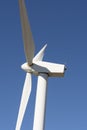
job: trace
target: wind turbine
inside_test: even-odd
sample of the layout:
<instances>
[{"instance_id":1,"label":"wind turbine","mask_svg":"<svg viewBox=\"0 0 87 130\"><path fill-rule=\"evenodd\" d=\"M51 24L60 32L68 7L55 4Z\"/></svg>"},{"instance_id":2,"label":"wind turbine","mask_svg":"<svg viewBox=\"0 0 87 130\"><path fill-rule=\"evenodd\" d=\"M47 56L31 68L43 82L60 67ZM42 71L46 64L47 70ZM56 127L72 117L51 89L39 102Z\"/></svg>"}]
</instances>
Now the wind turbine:
<instances>
[{"instance_id":1,"label":"wind turbine","mask_svg":"<svg viewBox=\"0 0 87 130\"><path fill-rule=\"evenodd\" d=\"M44 130L45 118L46 101L47 87L47 81L48 77L62 77L64 76L65 68L66 68L65 65L61 64L57 64L48 62L42 61L44 54L45 49L47 45L44 46L34 58L34 54L35 48L34 42L33 40L31 31L30 26L28 19L28 18L25 5L24 0L19 0L20 13L21 19L22 30L24 43L24 47L26 59L26 63L25 63L20 67L26 72L26 76L23 89L20 105L19 110L16 126L15 130L20 130L21 128L22 123L23 119L26 109L30 95L31 91L32 83L32 79L31 75L33 74L37 76L38 76L38 81L37 88L36 99L35 112L34 119L33 130Z\"/></svg>"}]
</instances>

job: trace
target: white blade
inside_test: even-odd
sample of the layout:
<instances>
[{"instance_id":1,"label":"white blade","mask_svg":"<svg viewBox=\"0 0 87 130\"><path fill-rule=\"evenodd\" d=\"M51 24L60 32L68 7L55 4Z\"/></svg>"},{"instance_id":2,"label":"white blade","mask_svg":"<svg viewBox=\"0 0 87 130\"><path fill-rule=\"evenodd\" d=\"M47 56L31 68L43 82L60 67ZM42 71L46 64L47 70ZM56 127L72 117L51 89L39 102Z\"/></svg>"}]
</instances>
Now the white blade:
<instances>
[{"instance_id":1,"label":"white blade","mask_svg":"<svg viewBox=\"0 0 87 130\"><path fill-rule=\"evenodd\" d=\"M44 46L33 59L33 62L38 61L42 61L43 59L45 50L47 46L47 44L45 45Z\"/></svg>"},{"instance_id":2,"label":"white blade","mask_svg":"<svg viewBox=\"0 0 87 130\"><path fill-rule=\"evenodd\" d=\"M31 31L29 23L27 14L25 5L24 0L19 0L20 11L21 21L22 27L23 37L24 43L24 47L26 58L27 61L30 66L32 64L32 60L34 56L34 52L35 48L34 41L33 40Z\"/></svg>"},{"instance_id":3,"label":"white blade","mask_svg":"<svg viewBox=\"0 0 87 130\"><path fill-rule=\"evenodd\" d=\"M32 86L31 81L31 74L29 73L27 73L26 76L23 90L21 99L19 111L17 120L16 129L14 130L20 130L23 119L27 105L28 101L31 91L31 84Z\"/></svg>"}]
</instances>

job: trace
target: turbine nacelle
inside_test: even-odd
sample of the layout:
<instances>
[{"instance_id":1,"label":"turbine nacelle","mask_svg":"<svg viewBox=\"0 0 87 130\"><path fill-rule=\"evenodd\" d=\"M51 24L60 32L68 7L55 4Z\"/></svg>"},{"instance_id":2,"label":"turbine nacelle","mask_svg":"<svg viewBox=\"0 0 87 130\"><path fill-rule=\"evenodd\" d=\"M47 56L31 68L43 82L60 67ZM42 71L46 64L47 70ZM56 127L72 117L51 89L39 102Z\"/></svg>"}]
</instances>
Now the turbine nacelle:
<instances>
[{"instance_id":1,"label":"turbine nacelle","mask_svg":"<svg viewBox=\"0 0 87 130\"><path fill-rule=\"evenodd\" d=\"M28 73L32 73L38 76L40 72L41 73L45 73L48 74L49 77L63 77L64 75L65 69L66 69L65 65L61 64L52 63L48 62L40 61L36 61L38 62L32 62L34 63L30 66L29 67L28 63L23 63L25 64L21 65L21 68Z\"/></svg>"}]
</instances>

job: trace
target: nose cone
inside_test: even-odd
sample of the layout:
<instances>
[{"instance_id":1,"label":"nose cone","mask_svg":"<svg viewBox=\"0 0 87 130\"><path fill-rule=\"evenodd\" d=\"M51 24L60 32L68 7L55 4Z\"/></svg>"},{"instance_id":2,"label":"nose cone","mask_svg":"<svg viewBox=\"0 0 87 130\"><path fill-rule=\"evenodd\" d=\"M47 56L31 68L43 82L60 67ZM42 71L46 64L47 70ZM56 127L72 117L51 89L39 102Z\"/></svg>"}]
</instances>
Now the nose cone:
<instances>
[{"instance_id":1,"label":"nose cone","mask_svg":"<svg viewBox=\"0 0 87 130\"><path fill-rule=\"evenodd\" d=\"M34 71L32 68L32 66L29 66L28 63L25 63L21 65L21 67L25 72L29 73L33 73Z\"/></svg>"},{"instance_id":2,"label":"nose cone","mask_svg":"<svg viewBox=\"0 0 87 130\"><path fill-rule=\"evenodd\" d=\"M28 64L26 63L25 63L21 65L21 69L26 70L28 68Z\"/></svg>"}]
</instances>

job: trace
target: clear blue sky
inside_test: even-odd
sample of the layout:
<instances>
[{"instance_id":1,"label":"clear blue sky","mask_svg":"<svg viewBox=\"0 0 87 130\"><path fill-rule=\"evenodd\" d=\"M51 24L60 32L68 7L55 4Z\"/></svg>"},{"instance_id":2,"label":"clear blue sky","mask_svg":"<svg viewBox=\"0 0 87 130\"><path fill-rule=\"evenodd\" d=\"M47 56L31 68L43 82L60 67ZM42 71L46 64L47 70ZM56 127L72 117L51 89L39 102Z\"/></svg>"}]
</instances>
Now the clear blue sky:
<instances>
[{"instance_id":1,"label":"clear blue sky","mask_svg":"<svg viewBox=\"0 0 87 130\"><path fill-rule=\"evenodd\" d=\"M67 65L67 70L64 78L49 78L48 85L47 105L46 116L46 123L45 130L87 130L87 1L85 0L43 0L45 1L37 0L26 0L27 8L32 31L35 43L36 49L35 54L39 51L46 42L48 44L44 59L45 60L54 62L59 63L63 63ZM21 64L25 62L25 58L24 53L22 37L19 13L18 0L1 0L0 3L0 130L14 130L15 128L16 122L22 90L23 85L25 76L25 72L20 69ZM21 130L32 130L33 122L34 111L35 97L37 78L33 76L33 82L32 91L30 99L25 116Z\"/></svg>"}]
</instances>

